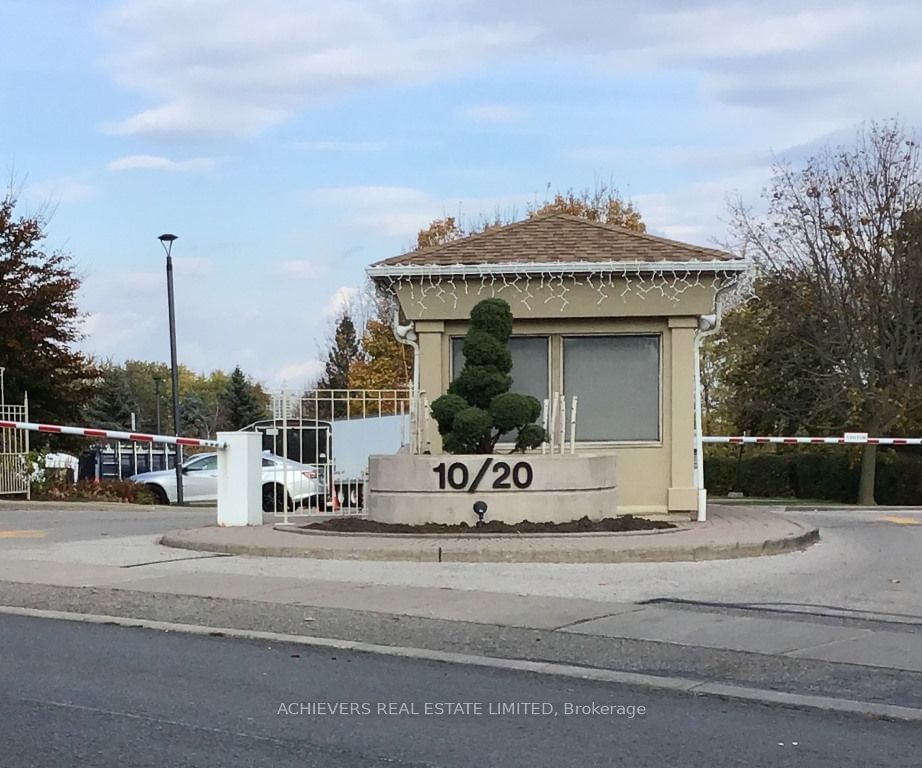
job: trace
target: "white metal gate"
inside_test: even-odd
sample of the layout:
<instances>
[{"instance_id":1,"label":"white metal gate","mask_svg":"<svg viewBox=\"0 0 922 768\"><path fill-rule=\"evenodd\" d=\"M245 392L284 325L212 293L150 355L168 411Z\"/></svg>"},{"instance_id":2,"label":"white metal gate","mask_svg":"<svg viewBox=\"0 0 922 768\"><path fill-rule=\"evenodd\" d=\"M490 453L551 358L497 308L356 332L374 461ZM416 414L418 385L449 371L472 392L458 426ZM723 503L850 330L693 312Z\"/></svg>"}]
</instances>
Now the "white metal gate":
<instances>
[{"instance_id":1,"label":"white metal gate","mask_svg":"<svg viewBox=\"0 0 922 768\"><path fill-rule=\"evenodd\" d=\"M251 426L263 433L263 448L297 463L292 472L284 472L278 492L265 498L264 509L287 521L289 516L360 516L365 514L365 491L369 455L419 451L425 435L425 410L409 389L372 390L348 389L318 390L295 395L284 392L272 393L270 406L273 418ZM314 497L306 496L300 475L315 471L321 493Z\"/></svg>"},{"instance_id":2,"label":"white metal gate","mask_svg":"<svg viewBox=\"0 0 922 768\"><path fill-rule=\"evenodd\" d=\"M0 427L0 495L25 494L29 499L30 489L28 461L29 445L29 431ZM6 404L0 405L0 421L13 422L28 422L28 401L26 397L23 405L14 405Z\"/></svg>"}]
</instances>

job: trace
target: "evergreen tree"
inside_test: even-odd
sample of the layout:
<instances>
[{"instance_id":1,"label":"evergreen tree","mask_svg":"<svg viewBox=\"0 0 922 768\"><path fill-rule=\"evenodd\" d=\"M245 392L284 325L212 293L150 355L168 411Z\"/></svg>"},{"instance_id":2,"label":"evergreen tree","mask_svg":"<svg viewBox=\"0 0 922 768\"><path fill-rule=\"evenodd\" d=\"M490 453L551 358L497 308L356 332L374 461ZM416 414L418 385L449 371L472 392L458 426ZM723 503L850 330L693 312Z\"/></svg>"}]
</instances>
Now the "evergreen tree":
<instances>
[{"instance_id":1,"label":"evergreen tree","mask_svg":"<svg viewBox=\"0 0 922 768\"><path fill-rule=\"evenodd\" d=\"M131 430L131 414L138 411L137 403L132 393L129 380L123 367L110 364L101 370L101 375L96 384L96 393L83 409L83 419L92 426L107 429L125 431Z\"/></svg>"},{"instance_id":2,"label":"evergreen tree","mask_svg":"<svg viewBox=\"0 0 922 768\"><path fill-rule=\"evenodd\" d=\"M238 365L232 373L222 398L224 407L224 425L229 430L239 430L257 421L267 418L267 412L265 400L257 389L247 378Z\"/></svg>"},{"instance_id":3,"label":"evergreen tree","mask_svg":"<svg viewBox=\"0 0 922 768\"><path fill-rule=\"evenodd\" d=\"M193 391L182 395L180 402L180 419L182 426L182 434L186 436L209 438L207 411L203 399L198 393Z\"/></svg>"},{"instance_id":4,"label":"evergreen tree","mask_svg":"<svg viewBox=\"0 0 922 768\"><path fill-rule=\"evenodd\" d=\"M348 311L344 310L337 321L331 346L325 366L325 372L317 386L318 389L346 389L349 385L349 376L352 365L361 358L361 353L354 323Z\"/></svg>"}]
</instances>

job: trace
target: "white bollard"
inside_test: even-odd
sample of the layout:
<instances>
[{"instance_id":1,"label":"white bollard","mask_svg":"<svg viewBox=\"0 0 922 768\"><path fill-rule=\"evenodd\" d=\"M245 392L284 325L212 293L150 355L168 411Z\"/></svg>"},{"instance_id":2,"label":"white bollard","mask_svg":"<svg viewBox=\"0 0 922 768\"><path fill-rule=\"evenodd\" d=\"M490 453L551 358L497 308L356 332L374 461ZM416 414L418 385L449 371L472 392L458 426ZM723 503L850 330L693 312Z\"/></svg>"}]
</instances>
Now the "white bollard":
<instances>
[{"instance_id":1,"label":"white bollard","mask_svg":"<svg viewBox=\"0 0 922 768\"><path fill-rule=\"evenodd\" d=\"M262 434L258 432L218 432L217 441L224 444L224 448L218 452L217 522L219 526L234 526L261 525L263 521L261 490L262 468L261 464Z\"/></svg>"}]
</instances>

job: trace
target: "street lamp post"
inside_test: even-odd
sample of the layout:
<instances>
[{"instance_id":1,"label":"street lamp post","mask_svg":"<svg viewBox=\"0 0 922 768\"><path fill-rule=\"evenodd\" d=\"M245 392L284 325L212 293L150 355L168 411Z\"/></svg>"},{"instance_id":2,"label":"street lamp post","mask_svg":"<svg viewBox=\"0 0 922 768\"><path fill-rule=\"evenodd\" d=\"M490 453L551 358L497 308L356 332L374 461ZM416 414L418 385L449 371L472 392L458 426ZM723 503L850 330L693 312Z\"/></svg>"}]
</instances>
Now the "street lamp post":
<instances>
[{"instance_id":1,"label":"street lamp post","mask_svg":"<svg viewBox=\"0 0 922 768\"><path fill-rule=\"evenodd\" d=\"M171 254L172 243L178 238L172 234L161 234L159 238L166 254L166 266L168 298L172 388L174 431L175 435L179 436L180 428L179 389L176 343L173 279L173 268ZM182 448L177 444L176 449L175 465L177 492L177 505L183 505L182 467Z\"/></svg>"}]
</instances>

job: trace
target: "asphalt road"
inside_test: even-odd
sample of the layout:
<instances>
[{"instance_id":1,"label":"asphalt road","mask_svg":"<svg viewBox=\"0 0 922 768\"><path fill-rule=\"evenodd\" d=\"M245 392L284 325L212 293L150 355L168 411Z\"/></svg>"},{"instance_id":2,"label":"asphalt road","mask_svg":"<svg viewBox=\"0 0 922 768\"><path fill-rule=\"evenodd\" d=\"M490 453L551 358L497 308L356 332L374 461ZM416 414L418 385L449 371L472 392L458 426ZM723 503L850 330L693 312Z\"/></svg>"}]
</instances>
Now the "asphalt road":
<instances>
[{"instance_id":1,"label":"asphalt road","mask_svg":"<svg viewBox=\"0 0 922 768\"><path fill-rule=\"evenodd\" d=\"M215 523L215 508L204 507L176 508L131 505L86 505L79 503L48 505L37 503L0 502L0 548L35 547L47 543L59 543L138 535L158 535L171 530L204 526Z\"/></svg>"},{"instance_id":2,"label":"asphalt road","mask_svg":"<svg viewBox=\"0 0 922 768\"><path fill-rule=\"evenodd\" d=\"M0 618L0 766L325 766L529 766L608 765L653 766L918 766L922 732L917 726L725 702L587 682L375 656L6 616ZM632 706L634 713L572 713L568 706ZM535 714L491 714L500 704L532 710ZM444 704L441 715L427 715L426 705ZM347 714L329 714L330 708L344 705ZM310 713L323 704L326 714Z\"/></svg>"}]
</instances>

